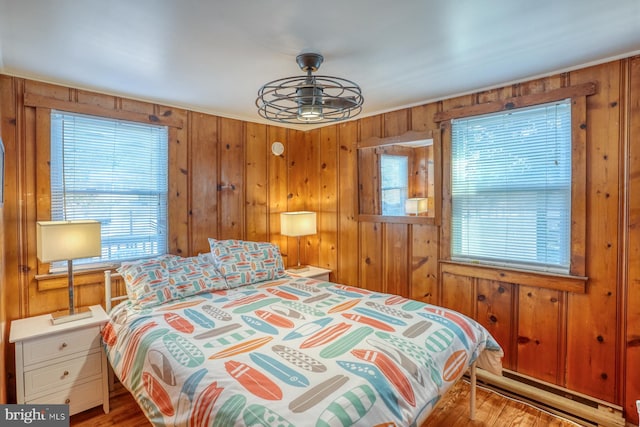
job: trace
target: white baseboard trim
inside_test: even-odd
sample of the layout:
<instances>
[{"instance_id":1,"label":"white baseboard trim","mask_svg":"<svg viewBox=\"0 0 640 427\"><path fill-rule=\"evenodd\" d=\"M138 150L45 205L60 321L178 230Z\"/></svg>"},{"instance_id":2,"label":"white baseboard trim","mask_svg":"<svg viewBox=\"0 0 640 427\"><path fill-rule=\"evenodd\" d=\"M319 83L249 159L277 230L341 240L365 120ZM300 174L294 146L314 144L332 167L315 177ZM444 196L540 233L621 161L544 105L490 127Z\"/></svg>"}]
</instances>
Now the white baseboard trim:
<instances>
[{"instance_id":1,"label":"white baseboard trim","mask_svg":"<svg viewBox=\"0 0 640 427\"><path fill-rule=\"evenodd\" d=\"M622 407L582 394L514 372L505 370L503 376L498 376L484 370L478 370L477 374L478 380L501 391L528 402L576 422L586 425L609 427L635 427L625 422Z\"/></svg>"}]
</instances>

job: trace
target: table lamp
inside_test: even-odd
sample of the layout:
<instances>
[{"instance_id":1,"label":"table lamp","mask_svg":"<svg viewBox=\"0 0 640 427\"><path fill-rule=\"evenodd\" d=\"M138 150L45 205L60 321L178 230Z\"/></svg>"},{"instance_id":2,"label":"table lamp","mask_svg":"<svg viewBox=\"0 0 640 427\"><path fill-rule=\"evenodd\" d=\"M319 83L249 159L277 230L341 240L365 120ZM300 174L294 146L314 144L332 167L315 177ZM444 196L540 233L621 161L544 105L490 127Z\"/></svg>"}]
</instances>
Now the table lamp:
<instances>
[{"instance_id":1,"label":"table lamp","mask_svg":"<svg viewBox=\"0 0 640 427\"><path fill-rule=\"evenodd\" d=\"M93 316L89 310L76 310L74 302L73 259L101 256L101 223L94 220L75 220L71 221L37 221L37 257L42 262L67 261L69 305L68 310L51 314L53 324L63 323Z\"/></svg>"},{"instance_id":2,"label":"table lamp","mask_svg":"<svg viewBox=\"0 0 640 427\"><path fill-rule=\"evenodd\" d=\"M300 237L303 236L316 234L316 213L307 211L299 211L295 212L284 212L280 214L281 224L281 234L286 236L297 237L297 266L289 268L292 270L299 271L309 270L307 266L301 266L300 259Z\"/></svg>"}]
</instances>

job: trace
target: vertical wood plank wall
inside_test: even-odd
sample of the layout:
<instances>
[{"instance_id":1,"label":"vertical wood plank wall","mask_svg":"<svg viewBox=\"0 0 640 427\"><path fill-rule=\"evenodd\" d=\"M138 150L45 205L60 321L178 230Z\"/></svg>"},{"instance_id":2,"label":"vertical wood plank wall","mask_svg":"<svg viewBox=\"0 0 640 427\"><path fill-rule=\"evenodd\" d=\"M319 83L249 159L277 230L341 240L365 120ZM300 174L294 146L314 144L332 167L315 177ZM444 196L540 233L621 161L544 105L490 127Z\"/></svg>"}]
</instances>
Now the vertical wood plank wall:
<instances>
[{"instance_id":1,"label":"vertical wood plank wall","mask_svg":"<svg viewBox=\"0 0 640 427\"><path fill-rule=\"evenodd\" d=\"M6 388L6 365L5 361L7 334L6 291L7 288L4 273L6 269L5 261L4 216L4 208L0 200L0 374L0 400L0 404L7 403ZM0 87L0 118L3 118L2 112L4 105L2 101L3 96L2 87ZM3 121L0 119L0 139L2 135Z\"/></svg>"},{"instance_id":2,"label":"vertical wood plank wall","mask_svg":"<svg viewBox=\"0 0 640 427\"><path fill-rule=\"evenodd\" d=\"M44 273L34 254L35 220L45 219L48 166L39 159L49 148L37 145L48 139L39 126L37 110L72 105L81 112L135 116L169 117L175 122L170 131L170 248L173 253L189 256L209 250L207 238L240 238L271 241L279 245L288 266L297 263L296 239L280 236L279 213L291 210L313 210L318 212L318 234L301 239L301 261L331 269L333 281L379 291L396 293L430 303L452 307L478 320L490 330L505 349L504 367L625 407L629 420L638 423L634 403L640 396L640 209L640 150L634 142L640 138L640 58L634 57L532 81L369 117L305 132L241 121L0 75L0 129L7 149L4 221L5 263L2 277L7 320L14 319L65 308L64 280L36 280L34 275ZM535 93L596 80L598 92L587 98L587 176L586 185L587 233L586 249L587 293L579 294L449 272L441 272L439 261L448 258L448 242L441 240L442 230L448 226L446 214L435 225L358 222L357 142L373 136L388 137L411 131L431 130L446 147L446 134L432 118L436 112ZM84 304L102 302L101 276L97 273L78 276L78 299ZM429 178L430 194L443 182L440 174L449 159L438 149ZM13 349L9 345L5 352L9 374L8 391L12 395ZM51 105L25 106L25 94L38 95L41 104L51 99ZM282 142L286 151L278 157L269 151L274 140Z\"/></svg>"},{"instance_id":3,"label":"vertical wood plank wall","mask_svg":"<svg viewBox=\"0 0 640 427\"><path fill-rule=\"evenodd\" d=\"M640 398L640 142L640 57L635 57L624 64L622 77L627 79L624 93L627 98L625 104L629 107L627 112L621 116L621 120L631 119L620 151L623 160L620 164L622 169L628 168L628 173L623 176L627 190L622 192L622 197L626 198L627 207L621 229L623 235L628 234L628 247L623 247L625 255L620 266L622 270L619 286L621 294L622 308L617 317L624 326L619 348L622 355L626 358L620 369L620 377L628 380L619 385L624 396L625 409L634 423L638 423L638 418L631 416L635 408L635 400Z\"/></svg>"}]
</instances>

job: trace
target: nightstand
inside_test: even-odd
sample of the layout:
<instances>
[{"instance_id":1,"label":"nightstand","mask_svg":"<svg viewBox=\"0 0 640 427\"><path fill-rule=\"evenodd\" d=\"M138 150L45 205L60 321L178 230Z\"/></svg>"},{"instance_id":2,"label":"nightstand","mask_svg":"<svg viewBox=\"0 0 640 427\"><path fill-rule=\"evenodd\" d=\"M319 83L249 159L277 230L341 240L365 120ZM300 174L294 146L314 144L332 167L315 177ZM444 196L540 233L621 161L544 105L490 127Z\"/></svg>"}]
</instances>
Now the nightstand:
<instances>
[{"instance_id":1,"label":"nightstand","mask_svg":"<svg viewBox=\"0 0 640 427\"><path fill-rule=\"evenodd\" d=\"M292 270L286 270L286 273L293 276L297 276L302 277L311 278L322 281L329 281L329 275L331 272L331 270L313 266L309 265L307 270L300 271Z\"/></svg>"},{"instance_id":2,"label":"nightstand","mask_svg":"<svg viewBox=\"0 0 640 427\"><path fill-rule=\"evenodd\" d=\"M91 306L92 317L55 325L51 324L51 314L44 315L12 321L9 342L15 343L17 404L68 404L71 415L102 404L105 413L109 413L109 397L106 355L103 350L101 338L101 331L109 318L100 305Z\"/></svg>"}]
</instances>

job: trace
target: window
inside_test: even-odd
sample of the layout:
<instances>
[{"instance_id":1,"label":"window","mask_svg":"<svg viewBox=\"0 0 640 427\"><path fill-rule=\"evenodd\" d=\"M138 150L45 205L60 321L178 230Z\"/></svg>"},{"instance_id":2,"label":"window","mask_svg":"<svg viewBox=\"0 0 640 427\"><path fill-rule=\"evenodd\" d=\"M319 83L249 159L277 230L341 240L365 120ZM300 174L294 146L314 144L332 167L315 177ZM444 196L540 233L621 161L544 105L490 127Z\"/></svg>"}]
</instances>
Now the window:
<instances>
[{"instance_id":1,"label":"window","mask_svg":"<svg viewBox=\"0 0 640 427\"><path fill-rule=\"evenodd\" d=\"M571 195L571 100L565 101L487 115L452 120L452 198L451 253L452 259L568 274L570 265Z\"/></svg>"},{"instance_id":2,"label":"window","mask_svg":"<svg viewBox=\"0 0 640 427\"><path fill-rule=\"evenodd\" d=\"M405 201L408 196L408 156L388 155L384 154L380 156L381 179L381 189L382 215L405 215Z\"/></svg>"},{"instance_id":3,"label":"window","mask_svg":"<svg viewBox=\"0 0 640 427\"><path fill-rule=\"evenodd\" d=\"M51 111L51 220L96 219L102 223L102 256L90 259L80 260L76 263L108 262L152 256L166 253L167 243L167 207L168 133L166 127L62 112Z\"/></svg>"}]
</instances>

